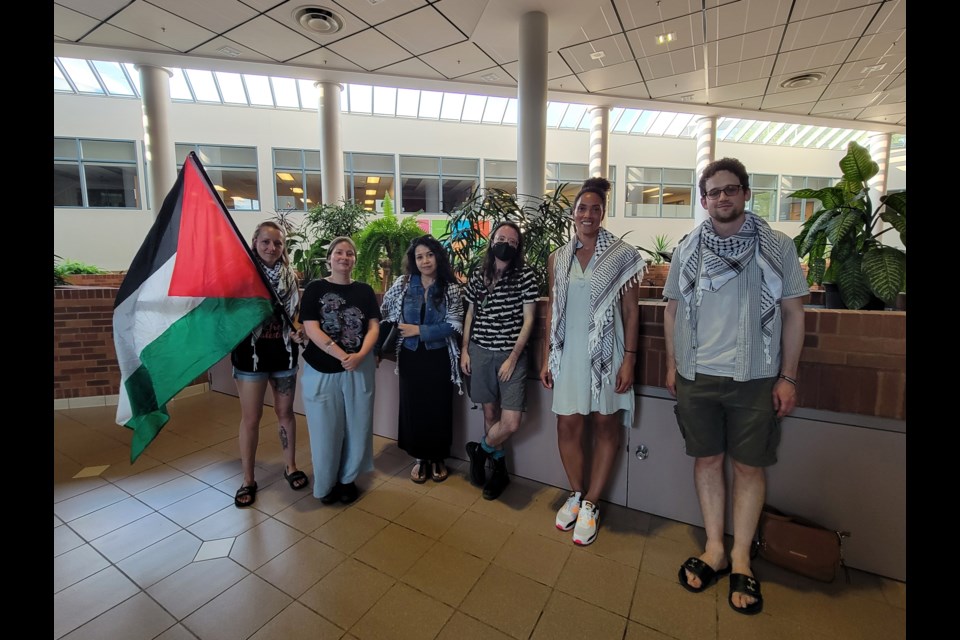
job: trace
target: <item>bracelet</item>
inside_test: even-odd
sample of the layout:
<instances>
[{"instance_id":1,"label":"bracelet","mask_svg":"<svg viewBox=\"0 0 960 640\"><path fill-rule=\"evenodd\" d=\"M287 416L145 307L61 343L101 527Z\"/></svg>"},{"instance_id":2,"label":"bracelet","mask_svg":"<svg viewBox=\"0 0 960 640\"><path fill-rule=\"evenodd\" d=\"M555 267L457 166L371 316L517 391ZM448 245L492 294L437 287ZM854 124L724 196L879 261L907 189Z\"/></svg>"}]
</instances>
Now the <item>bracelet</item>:
<instances>
[{"instance_id":1,"label":"bracelet","mask_svg":"<svg viewBox=\"0 0 960 640\"><path fill-rule=\"evenodd\" d=\"M785 380L790 383L796 387L798 385L798 381L794 378L787 376L783 374L779 374L779 379L781 379Z\"/></svg>"},{"instance_id":2,"label":"bracelet","mask_svg":"<svg viewBox=\"0 0 960 640\"><path fill-rule=\"evenodd\" d=\"M624 352L629 353L637 354L636 353L638 352L635 350L630 350L624 349Z\"/></svg>"}]
</instances>

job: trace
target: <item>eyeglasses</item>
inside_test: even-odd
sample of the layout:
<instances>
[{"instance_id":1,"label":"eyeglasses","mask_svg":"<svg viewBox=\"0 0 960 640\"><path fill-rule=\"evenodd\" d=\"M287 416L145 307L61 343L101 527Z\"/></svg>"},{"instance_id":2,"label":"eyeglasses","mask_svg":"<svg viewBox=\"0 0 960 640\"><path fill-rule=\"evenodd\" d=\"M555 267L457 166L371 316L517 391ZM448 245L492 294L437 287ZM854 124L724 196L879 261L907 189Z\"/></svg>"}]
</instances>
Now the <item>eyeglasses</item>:
<instances>
[{"instance_id":1,"label":"eyeglasses","mask_svg":"<svg viewBox=\"0 0 960 640\"><path fill-rule=\"evenodd\" d=\"M735 196L740 190L744 188L741 184L733 184L725 186L721 189L719 188L711 189L704 194L707 199L714 200L719 199L721 192L729 197Z\"/></svg>"}]
</instances>

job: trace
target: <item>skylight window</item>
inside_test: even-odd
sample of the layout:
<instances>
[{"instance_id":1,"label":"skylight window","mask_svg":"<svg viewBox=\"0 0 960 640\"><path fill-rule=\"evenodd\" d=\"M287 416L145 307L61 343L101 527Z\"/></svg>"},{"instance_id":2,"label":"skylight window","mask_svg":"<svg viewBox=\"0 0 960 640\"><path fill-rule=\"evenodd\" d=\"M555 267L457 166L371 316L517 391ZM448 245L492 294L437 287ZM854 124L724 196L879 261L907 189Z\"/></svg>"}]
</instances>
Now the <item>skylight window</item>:
<instances>
[{"instance_id":1,"label":"skylight window","mask_svg":"<svg viewBox=\"0 0 960 640\"><path fill-rule=\"evenodd\" d=\"M104 91L99 82L93 73L87 61L83 60L67 58L61 58L60 60L64 67L65 71L71 78L78 92L85 93L90 93L103 94Z\"/></svg>"},{"instance_id":2,"label":"skylight window","mask_svg":"<svg viewBox=\"0 0 960 640\"><path fill-rule=\"evenodd\" d=\"M514 98L508 99L506 110L503 117L502 124L517 124L518 120L518 116L517 112L518 106L518 101Z\"/></svg>"},{"instance_id":3,"label":"skylight window","mask_svg":"<svg viewBox=\"0 0 960 640\"><path fill-rule=\"evenodd\" d=\"M299 98L297 92L297 83L294 79L278 77L270 77L270 79L277 107L293 108L296 109L300 107Z\"/></svg>"},{"instance_id":4,"label":"skylight window","mask_svg":"<svg viewBox=\"0 0 960 640\"><path fill-rule=\"evenodd\" d=\"M189 85L192 87L195 96L198 101L211 102L221 103L222 99L218 91L214 81L212 72L207 70L200 70L186 69L185 71Z\"/></svg>"},{"instance_id":5,"label":"skylight window","mask_svg":"<svg viewBox=\"0 0 960 640\"><path fill-rule=\"evenodd\" d=\"M443 92L421 91L420 94L419 117L426 119L438 119L440 114Z\"/></svg>"},{"instance_id":6,"label":"skylight window","mask_svg":"<svg viewBox=\"0 0 960 640\"><path fill-rule=\"evenodd\" d=\"M243 74L244 81L246 85L249 95L251 104L261 106L275 106L269 80L269 77L257 75Z\"/></svg>"},{"instance_id":7,"label":"skylight window","mask_svg":"<svg viewBox=\"0 0 960 640\"><path fill-rule=\"evenodd\" d=\"M54 91L65 91L72 92L73 90L66 78L61 71L58 65L54 61Z\"/></svg>"},{"instance_id":8,"label":"skylight window","mask_svg":"<svg viewBox=\"0 0 960 640\"><path fill-rule=\"evenodd\" d=\"M546 125L549 128L554 128L558 127L567 109L568 105L569 104L556 102L548 102L547 108Z\"/></svg>"},{"instance_id":9,"label":"skylight window","mask_svg":"<svg viewBox=\"0 0 960 640\"><path fill-rule=\"evenodd\" d=\"M465 101L461 118L462 121L478 122L482 121L483 112L485 108L487 98L485 96L471 95L467 95Z\"/></svg>"},{"instance_id":10,"label":"skylight window","mask_svg":"<svg viewBox=\"0 0 960 640\"><path fill-rule=\"evenodd\" d=\"M488 97L486 106L482 122L499 124L502 122L507 102L507 98L495 97Z\"/></svg>"},{"instance_id":11,"label":"skylight window","mask_svg":"<svg viewBox=\"0 0 960 640\"><path fill-rule=\"evenodd\" d=\"M583 116L586 110L586 105L576 104L570 104L567 109L565 114L558 127L562 129L569 128L576 128Z\"/></svg>"},{"instance_id":12,"label":"skylight window","mask_svg":"<svg viewBox=\"0 0 960 640\"><path fill-rule=\"evenodd\" d=\"M658 112L645 110L641 112L640 116L632 128L630 133L641 134L645 134L648 128L649 128Z\"/></svg>"},{"instance_id":13,"label":"skylight window","mask_svg":"<svg viewBox=\"0 0 960 640\"><path fill-rule=\"evenodd\" d=\"M170 80L170 90L172 99L179 100L194 101L195 99L186 80L186 77L182 69L176 68L170 69L173 75Z\"/></svg>"},{"instance_id":14,"label":"skylight window","mask_svg":"<svg viewBox=\"0 0 960 640\"><path fill-rule=\"evenodd\" d=\"M215 72L215 76L225 103L248 105L248 101L240 74L220 72Z\"/></svg>"},{"instance_id":15,"label":"skylight window","mask_svg":"<svg viewBox=\"0 0 960 640\"><path fill-rule=\"evenodd\" d=\"M398 89L397 96L396 115L406 117L417 117L419 112L420 90Z\"/></svg>"},{"instance_id":16,"label":"skylight window","mask_svg":"<svg viewBox=\"0 0 960 640\"><path fill-rule=\"evenodd\" d=\"M319 90L312 81L302 79L297 81L301 99L301 108L314 110L318 109L320 95ZM341 103L343 98L343 92L341 92Z\"/></svg>"},{"instance_id":17,"label":"skylight window","mask_svg":"<svg viewBox=\"0 0 960 640\"><path fill-rule=\"evenodd\" d=\"M674 118L676 114L669 112L659 112L659 113L650 127L647 131L647 135L662 135Z\"/></svg>"},{"instance_id":18,"label":"skylight window","mask_svg":"<svg viewBox=\"0 0 960 640\"><path fill-rule=\"evenodd\" d=\"M614 127L613 131L621 133L629 133L640 116L642 112L641 110L627 108L624 111L622 115Z\"/></svg>"},{"instance_id":19,"label":"skylight window","mask_svg":"<svg viewBox=\"0 0 960 640\"><path fill-rule=\"evenodd\" d=\"M464 94L450 93L444 93L441 111L439 119L460 121L466 96Z\"/></svg>"},{"instance_id":20,"label":"skylight window","mask_svg":"<svg viewBox=\"0 0 960 640\"><path fill-rule=\"evenodd\" d=\"M350 112L371 114L372 112L372 87L367 85L360 85L348 84L349 98L348 104Z\"/></svg>"},{"instance_id":21,"label":"skylight window","mask_svg":"<svg viewBox=\"0 0 960 640\"><path fill-rule=\"evenodd\" d=\"M119 63L114 62L94 61L92 63L98 74L108 93L112 95L131 96L135 95L134 91L126 77Z\"/></svg>"},{"instance_id":22,"label":"skylight window","mask_svg":"<svg viewBox=\"0 0 960 640\"><path fill-rule=\"evenodd\" d=\"M397 89L390 87L373 87L373 113L380 115L385 115L394 116L396 113L396 99Z\"/></svg>"}]
</instances>

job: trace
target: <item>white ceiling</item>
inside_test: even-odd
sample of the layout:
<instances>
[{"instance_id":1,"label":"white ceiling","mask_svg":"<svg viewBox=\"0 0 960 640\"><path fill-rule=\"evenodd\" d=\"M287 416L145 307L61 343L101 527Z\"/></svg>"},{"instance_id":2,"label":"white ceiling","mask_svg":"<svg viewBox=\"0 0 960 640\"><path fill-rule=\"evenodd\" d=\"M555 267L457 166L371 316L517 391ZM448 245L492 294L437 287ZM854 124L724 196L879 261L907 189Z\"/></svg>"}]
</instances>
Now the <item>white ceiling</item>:
<instances>
[{"instance_id":1,"label":"white ceiling","mask_svg":"<svg viewBox=\"0 0 960 640\"><path fill-rule=\"evenodd\" d=\"M54 3L54 55L381 85L516 97L521 16L529 11L544 11L549 23L548 83L550 100L628 107L906 132L906 0L315 0L60 0ZM343 30L331 36L310 32L295 20L294 11L303 7L327 8L342 18ZM783 83L801 74L815 74L807 86L785 89ZM674 33L676 40L658 46L656 35Z\"/></svg>"}]
</instances>

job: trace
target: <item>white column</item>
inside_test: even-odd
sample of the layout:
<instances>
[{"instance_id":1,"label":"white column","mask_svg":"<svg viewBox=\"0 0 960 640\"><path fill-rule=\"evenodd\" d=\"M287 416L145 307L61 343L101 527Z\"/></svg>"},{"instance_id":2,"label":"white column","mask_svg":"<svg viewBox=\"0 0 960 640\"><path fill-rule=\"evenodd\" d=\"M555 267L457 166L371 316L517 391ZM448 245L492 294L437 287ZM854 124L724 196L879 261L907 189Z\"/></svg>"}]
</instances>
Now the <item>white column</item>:
<instances>
[{"instance_id":1,"label":"white column","mask_svg":"<svg viewBox=\"0 0 960 640\"><path fill-rule=\"evenodd\" d=\"M151 200L153 215L156 218L164 199L176 181L176 167L175 150L169 123L169 111L170 97L169 80L172 76L171 72L165 68L148 65L135 64L140 76L142 114L146 158L151 188Z\"/></svg>"},{"instance_id":2,"label":"white column","mask_svg":"<svg viewBox=\"0 0 960 640\"><path fill-rule=\"evenodd\" d=\"M695 194L694 199L696 203L694 224L699 224L708 218L707 212L700 204L700 193L698 184L701 175L706 166L716 158L716 140L717 116L705 116L698 120L696 126L696 173L694 178L695 182Z\"/></svg>"},{"instance_id":3,"label":"white column","mask_svg":"<svg viewBox=\"0 0 960 640\"><path fill-rule=\"evenodd\" d=\"M608 167L609 107L590 107L591 127L589 145L589 176L594 177L601 177L608 178Z\"/></svg>"},{"instance_id":4,"label":"white column","mask_svg":"<svg viewBox=\"0 0 960 640\"><path fill-rule=\"evenodd\" d=\"M887 133L878 133L869 138L867 146L872 159L879 165L879 172L868 182L869 190L869 198L875 211L880 204L880 197L886 194L887 188L887 180L890 156L890 148L893 134ZM878 218L874 225L874 233L881 231L889 226ZM890 231L881 236L880 240L884 241L887 236L895 235L895 231Z\"/></svg>"},{"instance_id":5,"label":"white column","mask_svg":"<svg viewBox=\"0 0 960 640\"><path fill-rule=\"evenodd\" d=\"M538 200L543 195L545 187L545 165L547 86L548 21L545 12L533 11L522 15L519 33L520 46L519 59L518 90L517 177L518 200L523 206L525 196Z\"/></svg>"},{"instance_id":6,"label":"white column","mask_svg":"<svg viewBox=\"0 0 960 640\"><path fill-rule=\"evenodd\" d=\"M318 82L314 84L319 90L318 112L320 125L321 151L321 199L323 204L339 204L344 198L344 181L343 156L340 138L340 96L342 88L338 83Z\"/></svg>"}]
</instances>

